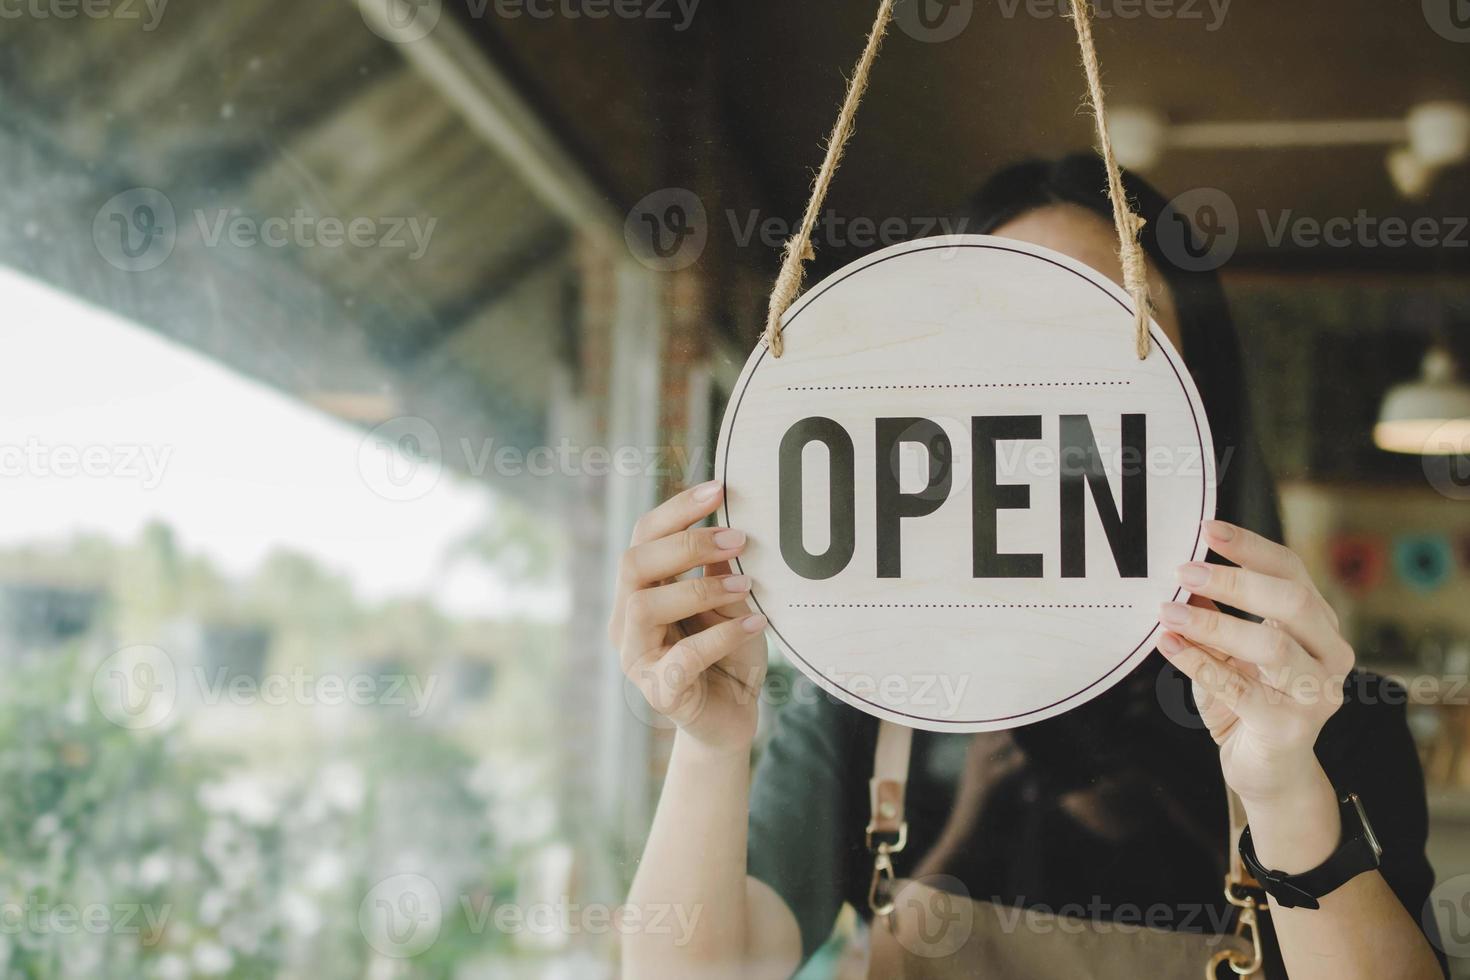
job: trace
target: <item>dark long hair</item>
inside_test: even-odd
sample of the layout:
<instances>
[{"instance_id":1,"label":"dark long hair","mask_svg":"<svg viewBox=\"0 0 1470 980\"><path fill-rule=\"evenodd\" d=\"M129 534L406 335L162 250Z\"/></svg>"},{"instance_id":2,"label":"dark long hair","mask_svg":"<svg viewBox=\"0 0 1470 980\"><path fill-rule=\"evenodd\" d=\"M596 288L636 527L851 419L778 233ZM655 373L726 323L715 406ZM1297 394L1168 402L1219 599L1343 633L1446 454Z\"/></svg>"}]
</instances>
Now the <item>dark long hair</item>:
<instances>
[{"instance_id":1,"label":"dark long hair","mask_svg":"<svg viewBox=\"0 0 1470 980\"><path fill-rule=\"evenodd\" d=\"M1016 730L1013 735L1034 767L1058 791L1090 783L1103 773L1142 767L1156 782L1177 787L1183 803L1216 801L1223 815L1223 793L1213 745L1201 728L1181 723L1181 716L1194 707L1186 699L1187 684L1157 657L1153 657L1105 695L1064 715ZM1147 221L1141 242L1170 291L1177 307L1184 358L1199 390L1215 441L1218 486L1217 515L1279 541L1282 534L1274 488L1254 433L1239 342L1220 281L1213 271L1186 271L1170 260L1158 237L1164 223L1189 220L1171 209L1165 196L1141 178L1125 172L1123 184L1138 213ZM1010 220L1047 205L1068 204L1084 208L1113 223L1104 165L1095 154L1074 154L1055 161L1034 160L1011 165L988 179L971 201L967 230L989 234Z\"/></svg>"}]
</instances>

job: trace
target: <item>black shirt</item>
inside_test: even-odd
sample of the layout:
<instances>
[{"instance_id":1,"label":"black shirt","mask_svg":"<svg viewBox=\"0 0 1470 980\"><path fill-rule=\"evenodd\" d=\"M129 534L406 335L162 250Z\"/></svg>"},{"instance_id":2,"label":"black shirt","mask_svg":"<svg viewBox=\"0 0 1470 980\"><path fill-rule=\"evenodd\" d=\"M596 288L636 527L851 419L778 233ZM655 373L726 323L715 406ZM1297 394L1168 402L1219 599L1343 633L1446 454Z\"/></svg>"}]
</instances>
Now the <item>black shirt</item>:
<instances>
[{"instance_id":1,"label":"black shirt","mask_svg":"<svg viewBox=\"0 0 1470 980\"><path fill-rule=\"evenodd\" d=\"M915 732L906 804L910 843L894 860L897 876L951 875L973 899L1133 925L1216 933L1233 928L1233 911L1222 898L1228 819L1217 750L1188 699L1186 681L1155 657L1110 692L1069 714L1008 733L975 736ZM868 918L867 893L873 862L863 840L878 721L829 697L802 679L778 714L775 733L758 762L751 798L748 873L772 887L789 905L800 927L804 961L824 942L844 901ZM1422 770L1406 721L1404 689L1373 674L1353 673L1346 684L1346 702L1325 726L1315 750L1338 794L1359 793L1383 848L1381 874L1419 924L1434 881L1425 853L1428 821ZM1286 977L1268 920L1263 930L1268 976Z\"/></svg>"}]
</instances>

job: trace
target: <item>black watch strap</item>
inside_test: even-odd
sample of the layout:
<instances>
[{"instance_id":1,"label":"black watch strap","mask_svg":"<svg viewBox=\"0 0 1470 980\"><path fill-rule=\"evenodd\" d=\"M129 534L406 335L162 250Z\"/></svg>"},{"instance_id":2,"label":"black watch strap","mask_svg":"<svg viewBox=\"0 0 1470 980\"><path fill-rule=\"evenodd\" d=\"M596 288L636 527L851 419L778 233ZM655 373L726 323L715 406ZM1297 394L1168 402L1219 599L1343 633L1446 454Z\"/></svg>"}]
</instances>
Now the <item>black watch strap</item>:
<instances>
[{"instance_id":1,"label":"black watch strap","mask_svg":"<svg viewBox=\"0 0 1470 980\"><path fill-rule=\"evenodd\" d=\"M1259 882L1263 890L1283 908L1319 909L1321 898L1336 890L1357 875L1379 868L1381 849L1362 804L1356 794L1350 794L1340 802L1342 837L1336 850L1325 862L1310 871L1293 875L1264 868L1256 857L1249 826L1245 828L1240 838L1239 849L1244 864Z\"/></svg>"}]
</instances>

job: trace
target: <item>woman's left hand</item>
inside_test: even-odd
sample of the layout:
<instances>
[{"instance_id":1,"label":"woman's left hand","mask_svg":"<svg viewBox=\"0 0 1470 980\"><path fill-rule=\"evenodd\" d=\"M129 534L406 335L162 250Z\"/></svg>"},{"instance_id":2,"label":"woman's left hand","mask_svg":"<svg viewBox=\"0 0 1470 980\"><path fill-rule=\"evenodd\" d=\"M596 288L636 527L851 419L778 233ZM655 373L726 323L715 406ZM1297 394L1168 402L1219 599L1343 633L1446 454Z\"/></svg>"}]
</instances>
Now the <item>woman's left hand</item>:
<instances>
[{"instance_id":1,"label":"woman's left hand","mask_svg":"<svg viewBox=\"0 0 1470 980\"><path fill-rule=\"evenodd\" d=\"M1293 551L1242 528L1220 521L1206 521L1202 527L1210 549L1240 567L1195 562L1179 567L1179 581L1194 597L1189 604L1165 603L1159 617L1166 630L1160 638L1159 651L1191 680L1203 720L1219 747L1224 778L1246 803L1270 804L1301 787L1322 781L1313 747L1323 726L1343 703L1344 682L1356 659L1353 650L1339 632L1339 619L1307 575L1303 562ZM1221 610L1217 603L1262 617L1260 624Z\"/></svg>"}]
</instances>

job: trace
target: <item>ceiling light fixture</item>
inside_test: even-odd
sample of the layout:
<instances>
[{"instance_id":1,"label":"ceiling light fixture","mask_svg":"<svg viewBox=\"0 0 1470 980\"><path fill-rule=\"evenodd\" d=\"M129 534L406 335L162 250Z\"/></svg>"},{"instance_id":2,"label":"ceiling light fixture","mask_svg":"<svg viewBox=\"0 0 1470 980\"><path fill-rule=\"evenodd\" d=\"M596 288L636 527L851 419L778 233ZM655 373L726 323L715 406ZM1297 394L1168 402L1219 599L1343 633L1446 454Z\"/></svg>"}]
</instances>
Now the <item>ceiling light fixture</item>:
<instances>
[{"instance_id":1,"label":"ceiling light fixture","mask_svg":"<svg viewBox=\"0 0 1470 980\"><path fill-rule=\"evenodd\" d=\"M1168 150L1270 149L1378 145L1391 147L1386 164L1399 192L1410 198L1425 195L1435 175L1444 169L1470 159L1470 106L1458 101L1440 100L1415 104L1403 117L1380 119L1222 121L1172 123L1159 111L1148 106L1120 105L1109 110L1109 133L1118 161L1128 168L1146 172L1158 164Z\"/></svg>"},{"instance_id":2,"label":"ceiling light fixture","mask_svg":"<svg viewBox=\"0 0 1470 980\"><path fill-rule=\"evenodd\" d=\"M1424 455L1455 455L1465 453L1470 446L1470 385L1458 378L1453 358L1444 348L1436 345L1425 354L1419 379L1393 386L1385 396L1373 434L1376 445L1386 451Z\"/></svg>"}]
</instances>

